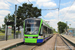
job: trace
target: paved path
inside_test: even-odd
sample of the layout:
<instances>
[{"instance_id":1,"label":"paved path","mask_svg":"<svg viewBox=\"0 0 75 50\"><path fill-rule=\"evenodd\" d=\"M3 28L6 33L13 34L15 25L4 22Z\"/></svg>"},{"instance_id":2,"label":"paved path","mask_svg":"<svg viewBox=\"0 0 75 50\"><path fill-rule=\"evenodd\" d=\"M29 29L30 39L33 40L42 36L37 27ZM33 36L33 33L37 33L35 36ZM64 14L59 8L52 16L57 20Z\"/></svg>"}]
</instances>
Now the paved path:
<instances>
[{"instance_id":1,"label":"paved path","mask_svg":"<svg viewBox=\"0 0 75 50\"><path fill-rule=\"evenodd\" d=\"M61 35L70 41L75 44L75 37L70 36L66 35Z\"/></svg>"},{"instance_id":2,"label":"paved path","mask_svg":"<svg viewBox=\"0 0 75 50\"><path fill-rule=\"evenodd\" d=\"M23 42L23 38L19 39L15 39L4 41L0 41L0 50L4 49L5 48L9 47L18 43L19 43Z\"/></svg>"},{"instance_id":3,"label":"paved path","mask_svg":"<svg viewBox=\"0 0 75 50\"><path fill-rule=\"evenodd\" d=\"M25 44L22 45L17 47L10 50L30 50L36 46L37 45L31 45L33 44L29 45L31 44L27 45L23 45Z\"/></svg>"}]
</instances>

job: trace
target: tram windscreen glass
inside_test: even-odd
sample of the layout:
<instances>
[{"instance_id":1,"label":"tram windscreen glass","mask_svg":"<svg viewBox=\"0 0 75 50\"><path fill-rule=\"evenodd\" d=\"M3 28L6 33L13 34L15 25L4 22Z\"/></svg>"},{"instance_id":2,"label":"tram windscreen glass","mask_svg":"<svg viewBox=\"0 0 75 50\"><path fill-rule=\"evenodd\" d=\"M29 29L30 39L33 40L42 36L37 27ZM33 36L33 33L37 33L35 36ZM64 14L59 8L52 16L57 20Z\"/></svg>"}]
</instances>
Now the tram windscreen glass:
<instances>
[{"instance_id":1,"label":"tram windscreen glass","mask_svg":"<svg viewBox=\"0 0 75 50\"><path fill-rule=\"evenodd\" d=\"M25 34L38 34L40 23L40 21L39 20L35 20L29 19L30 20L25 20Z\"/></svg>"}]
</instances>

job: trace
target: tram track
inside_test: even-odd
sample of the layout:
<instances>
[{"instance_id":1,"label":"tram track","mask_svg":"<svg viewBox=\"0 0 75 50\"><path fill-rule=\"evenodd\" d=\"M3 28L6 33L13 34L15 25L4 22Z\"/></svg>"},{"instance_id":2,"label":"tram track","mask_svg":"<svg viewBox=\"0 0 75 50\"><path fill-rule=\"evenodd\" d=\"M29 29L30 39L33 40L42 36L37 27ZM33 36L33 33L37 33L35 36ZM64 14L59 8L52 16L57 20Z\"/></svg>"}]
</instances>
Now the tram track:
<instances>
[{"instance_id":1,"label":"tram track","mask_svg":"<svg viewBox=\"0 0 75 50\"><path fill-rule=\"evenodd\" d=\"M45 43L46 45L46 41L47 42L54 36L52 35L51 37L44 42L42 43L36 44L38 45L34 47L30 50L36 50L38 49L41 50L45 48L40 49L42 48L38 48L44 45Z\"/></svg>"},{"instance_id":2,"label":"tram track","mask_svg":"<svg viewBox=\"0 0 75 50\"><path fill-rule=\"evenodd\" d=\"M72 50L72 49L65 41L60 35L57 35L56 37L54 50L68 50ZM59 43L59 41L60 41L60 42ZM64 48L63 49L63 47L64 47ZM65 48L66 48L67 49L65 49Z\"/></svg>"},{"instance_id":3,"label":"tram track","mask_svg":"<svg viewBox=\"0 0 75 50\"><path fill-rule=\"evenodd\" d=\"M65 44L66 44L69 49L70 50L72 50L72 48L64 41L62 37L60 37Z\"/></svg>"},{"instance_id":4,"label":"tram track","mask_svg":"<svg viewBox=\"0 0 75 50\"><path fill-rule=\"evenodd\" d=\"M25 43L24 45L24 43L19 46L17 46L13 48L9 49L12 50L35 50L35 48L36 48L43 45L45 42L37 44L29 43ZM49 39L50 39L50 38L49 37ZM47 41L48 41L48 40L47 39Z\"/></svg>"},{"instance_id":5,"label":"tram track","mask_svg":"<svg viewBox=\"0 0 75 50\"><path fill-rule=\"evenodd\" d=\"M55 40L55 45L54 50L56 50L57 38L57 34Z\"/></svg>"}]
</instances>

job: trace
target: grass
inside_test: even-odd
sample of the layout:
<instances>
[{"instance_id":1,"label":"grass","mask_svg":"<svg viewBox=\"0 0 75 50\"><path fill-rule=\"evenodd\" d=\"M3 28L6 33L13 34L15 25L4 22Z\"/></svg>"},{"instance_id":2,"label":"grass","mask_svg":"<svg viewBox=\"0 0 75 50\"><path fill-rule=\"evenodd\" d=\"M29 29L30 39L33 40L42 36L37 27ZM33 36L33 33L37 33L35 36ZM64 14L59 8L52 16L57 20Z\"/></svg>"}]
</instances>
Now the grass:
<instances>
[{"instance_id":1,"label":"grass","mask_svg":"<svg viewBox=\"0 0 75 50\"><path fill-rule=\"evenodd\" d=\"M0 39L5 39L4 36L5 38L5 33L0 32ZM13 34L9 35L8 34L8 39L13 39Z\"/></svg>"},{"instance_id":2,"label":"grass","mask_svg":"<svg viewBox=\"0 0 75 50\"><path fill-rule=\"evenodd\" d=\"M0 31L0 36L5 36L5 33L4 33ZM11 35L13 35L12 33Z\"/></svg>"},{"instance_id":3,"label":"grass","mask_svg":"<svg viewBox=\"0 0 75 50\"><path fill-rule=\"evenodd\" d=\"M8 39L13 39L13 34L11 35L10 36L9 34Z\"/></svg>"},{"instance_id":4,"label":"grass","mask_svg":"<svg viewBox=\"0 0 75 50\"><path fill-rule=\"evenodd\" d=\"M5 32L4 34L1 30L0 32L0 39L5 39ZM8 35L8 40L11 39L15 38L14 37L13 34L14 36L13 32L14 33L13 31L11 35Z\"/></svg>"},{"instance_id":5,"label":"grass","mask_svg":"<svg viewBox=\"0 0 75 50\"><path fill-rule=\"evenodd\" d=\"M5 36L5 33L4 33L0 31L0 36Z\"/></svg>"},{"instance_id":6,"label":"grass","mask_svg":"<svg viewBox=\"0 0 75 50\"><path fill-rule=\"evenodd\" d=\"M1 33L0 32L0 36L5 36L5 34Z\"/></svg>"}]
</instances>

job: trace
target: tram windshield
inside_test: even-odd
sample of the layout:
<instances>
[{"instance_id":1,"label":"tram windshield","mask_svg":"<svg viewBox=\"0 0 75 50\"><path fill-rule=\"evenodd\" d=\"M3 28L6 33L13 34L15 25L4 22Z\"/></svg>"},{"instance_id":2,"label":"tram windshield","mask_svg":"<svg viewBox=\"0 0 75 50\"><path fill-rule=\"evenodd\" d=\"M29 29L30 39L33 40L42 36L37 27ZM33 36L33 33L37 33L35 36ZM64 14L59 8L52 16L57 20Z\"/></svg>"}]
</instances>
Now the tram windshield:
<instances>
[{"instance_id":1,"label":"tram windshield","mask_svg":"<svg viewBox=\"0 0 75 50\"><path fill-rule=\"evenodd\" d=\"M25 20L25 34L38 34L40 23L40 21L39 20L27 19L29 20Z\"/></svg>"}]
</instances>

